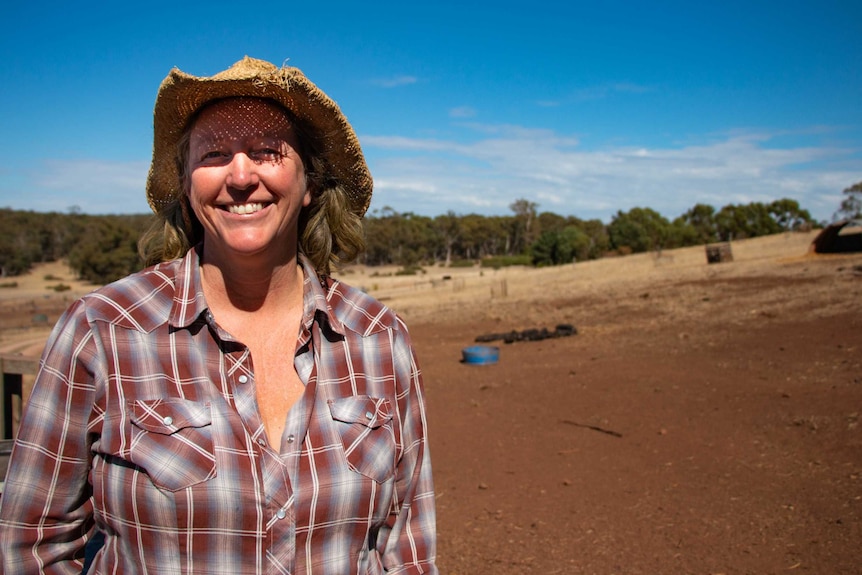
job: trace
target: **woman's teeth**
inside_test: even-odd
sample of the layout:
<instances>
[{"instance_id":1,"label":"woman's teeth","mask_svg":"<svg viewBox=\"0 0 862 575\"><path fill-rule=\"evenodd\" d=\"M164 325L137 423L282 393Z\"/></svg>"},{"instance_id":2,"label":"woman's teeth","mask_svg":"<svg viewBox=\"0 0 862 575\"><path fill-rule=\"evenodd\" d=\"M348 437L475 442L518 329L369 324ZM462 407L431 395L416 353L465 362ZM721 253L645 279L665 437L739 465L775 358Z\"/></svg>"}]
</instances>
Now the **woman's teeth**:
<instances>
[{"instance_id":1,"label":"woman's teeth","mask_svg":"<svg viewBox=\"0 0 862 575\"><path fill-rule=\"evenodd\" d=\"M249 214L254 213L263 209L263 204L259 203L247 203L249 204L230 205L226 207L228 211L233 214Z\"/></svg>"}]
</instances>

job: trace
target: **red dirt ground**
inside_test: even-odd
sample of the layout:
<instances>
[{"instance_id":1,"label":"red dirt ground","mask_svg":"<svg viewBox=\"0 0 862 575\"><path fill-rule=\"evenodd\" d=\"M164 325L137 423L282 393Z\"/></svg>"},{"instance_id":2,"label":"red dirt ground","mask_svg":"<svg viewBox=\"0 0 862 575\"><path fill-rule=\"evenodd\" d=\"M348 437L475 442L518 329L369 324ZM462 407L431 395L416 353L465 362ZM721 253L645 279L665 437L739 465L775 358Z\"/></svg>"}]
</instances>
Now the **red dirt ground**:
<instances>
[{"instance_id":1,"label":"red dirt ground","mask_svg":"<svg viewBox=\"0 0 862 575\"><path fill-rule=\"evenodd\" d=\"M602 295L536 304L541 310L514 303L499 321L414 322L411 329L425 374L438 504L440 569L449 575L542 573L587 574L862 574L862 370L862 258L800 263L778 273L708 282L673 282ZM500 343L500 363L482 366L460 363L461 351L477 335L530 327L554 327L555 317L574 317L579 335L536 342ZM686 307L686 321L666 309ZM544 325L524 324L538 315L548 318Z\"/></svg>"}]
</instances>

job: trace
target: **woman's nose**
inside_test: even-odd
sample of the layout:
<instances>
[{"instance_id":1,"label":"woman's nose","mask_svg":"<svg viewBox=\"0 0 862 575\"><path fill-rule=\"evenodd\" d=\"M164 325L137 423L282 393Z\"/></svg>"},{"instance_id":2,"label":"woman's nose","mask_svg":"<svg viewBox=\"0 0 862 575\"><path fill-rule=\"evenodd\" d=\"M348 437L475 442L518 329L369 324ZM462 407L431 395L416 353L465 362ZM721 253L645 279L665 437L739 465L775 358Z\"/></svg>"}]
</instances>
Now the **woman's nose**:
<instances>
[{"instance_id":1,"label":"woman's nose","mask_svg":"<svg viewBox=\"0 0 862 575\"><path fill-rule=\"evenodd\" d=\"M226 180L227 187L243 190L256 186L259 182L259 176L257 172L257 166L244 152L234 153L228 166L228 174Z\"/></svg>"}]
</instances>

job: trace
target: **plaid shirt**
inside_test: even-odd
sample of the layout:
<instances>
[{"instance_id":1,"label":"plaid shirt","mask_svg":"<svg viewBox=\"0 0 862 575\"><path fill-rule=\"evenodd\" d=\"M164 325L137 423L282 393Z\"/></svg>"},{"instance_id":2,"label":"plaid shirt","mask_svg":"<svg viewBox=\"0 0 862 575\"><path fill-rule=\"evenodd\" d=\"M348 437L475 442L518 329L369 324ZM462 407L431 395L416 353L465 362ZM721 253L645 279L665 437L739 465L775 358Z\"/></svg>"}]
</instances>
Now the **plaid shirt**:
<instances>
[{"instance_id":1,"label":"plaid shirt","mask_svg":"<svg viewBox=\"0 0 862 575\"><path fill-rule=\"evenodd\" d=\"M253 361L248 348L218 327L208 310L200 283L198 253L192 249L185 258L156 266L95 291L73 304L54 329L20 428L0 506L0 551L5 574L81 573L85 545L97 528L107 536L90 573L249 574L436 574L434 498L427 441L422 380L404 323L390 310L364 293L329 278L322 282L302 257L304 271L304 318L297 342L285 341L286 352L295 347L295 366L307 389L289 412L280 446L269 446L256 401Z\"/></svg>"}]
</instances>

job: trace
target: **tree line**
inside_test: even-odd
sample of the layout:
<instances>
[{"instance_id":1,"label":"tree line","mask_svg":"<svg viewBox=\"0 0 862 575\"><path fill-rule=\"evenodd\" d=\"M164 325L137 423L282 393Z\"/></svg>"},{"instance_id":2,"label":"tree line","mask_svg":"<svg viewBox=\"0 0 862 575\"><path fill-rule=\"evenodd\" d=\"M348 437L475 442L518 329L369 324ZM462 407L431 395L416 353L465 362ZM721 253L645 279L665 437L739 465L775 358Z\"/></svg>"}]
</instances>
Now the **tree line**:
<instances>
[{"instance_id":1,"label":"tree line","mask_svg":"<svg viewBox=\"0 0 862 575\"><path fill-rule=\"evenodd\" d=\"M144 214L132 215L89 215L76 212L67 213L20 211L2 208L0 212L0 276L7 277L19 275L29 270L34 263L56 261L64 258L81 279L100 284L117 279L141 268L141 262L137 252L137 239L152 220L152 216Z\"/></svg>"},{"instance_id":2,"label":"tree line","mask_svg":"<svg viewBox=\"0 0 862 575\"><path fill-rule=\"evenodd\" d=\"M538 204L520 198L510 205L512 215L488 216L476 214L458 215L451 211L433 218L386 208L367 214L364 221L367 246L362 262L371 266L396 265L408 270L431 264L465 265L492 260L500 265L515 263L538 266L553 265L600 258L604 256L652 251L749 238L789 231L804 231L819 226L795 200L785 198L768 203L730 204L719 209L699 203L672 220L649 208L639 207L617 212L607 224L597 219L585 219L538 211ZM80 278L98 284L107 283L142 268L136 245L138 237L152 222L152 215L87 215L74 211L70 213L44 213L0 208L0 276L9 277L28 271L34 263L66 259ZM862 186L861 182L843 190L846 196L835 217L860 217L862 210Z\"/></svg>"},{"instance_id":3,"label":"tree line","mask_svg":"<svg viewBox=\"0 0 862 575\"><path fill-rule=\"evenodd\" d=\"M809 230L818 225L796 200L784 199L767 204L755 202L743 205L728 205L718 210L706 204L697 204L672 221L652 209L637 207L627 211L618 211L607 225L598 219L585 220L572 216L565 217L551 212L538 212L538 204L520 198L511 204L512 216L457 215L452 212L434 217L397 212L387 207L366 218L367 248L365 264L414 266L432 262L471 261L503 257L519 258L518 262L539 266L560 264L599 258L611 254L629 254L762 236L787 231Z\"/></svg>"}]
</instances>

